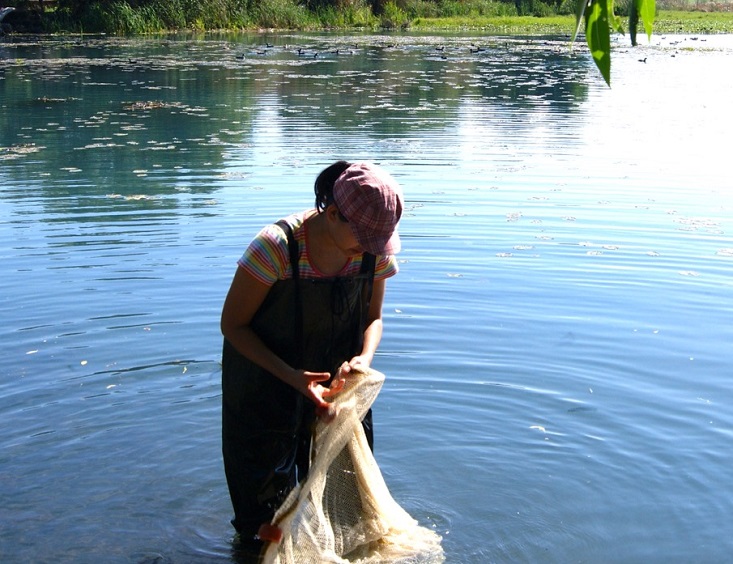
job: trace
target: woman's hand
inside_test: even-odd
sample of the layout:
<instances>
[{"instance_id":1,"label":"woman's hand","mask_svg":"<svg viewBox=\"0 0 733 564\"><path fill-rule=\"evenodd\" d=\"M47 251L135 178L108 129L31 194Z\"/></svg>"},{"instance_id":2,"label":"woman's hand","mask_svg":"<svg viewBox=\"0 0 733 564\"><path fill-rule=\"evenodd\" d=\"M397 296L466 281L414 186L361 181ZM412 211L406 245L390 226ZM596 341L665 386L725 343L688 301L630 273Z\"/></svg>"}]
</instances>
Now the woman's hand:
<instances>
[{"instance_id":1,"label":"woman's hand","mask_svg":"<svg viewBox=\"0 0 733 564\"><path fill-rule=\"evenodd\" d=\"M365 370L369 368L371 361L372 356L363 355L359 355L354 357L349 361L342 364L339 370L339 373L347 374L351 372L352 368L359 368Z\"/></svg>"},{"instance_id":2,"label":"woman's hand","mask_svg":"<svg viewBox=\"0 0 733 564\"><path fill-rule=\"evenodd\" d=\"M291 386L304 395L318 407L327 407L328 403L324 398L324 394L329 389L325 387L320 383L326 381L332 376L327 372L311 372L300 369L294 369L287 381Z\"/></svg>"},{"instance_id":3,"label":"woman's hand","mask_svg":"<svg viewBox=\"0 0 733 564\"><path fill-rule=\"evenodd\" d=\"M331 386L327 395L325 396L328 397L333 396L342 390L346 382L346 378L351 370L351 366L345 361L339 368L331 383Z\"/></svg>"},{"instance_id":4,"label":"woman's hand","mask_svg":"<svg viewBox=\"0 0 733 564\"><path fill-rule=\"evenodd\" d=\"M331 378L331 374L327 372L311 372L303 370L293 370L291 375L287 380L288 383L315 404L317 415L328 422L336 416L335 406L325 399L338 393L343 387L344 381L337 376L333 381L330 388L321 384Z\"/></svg>"}]
</instances>

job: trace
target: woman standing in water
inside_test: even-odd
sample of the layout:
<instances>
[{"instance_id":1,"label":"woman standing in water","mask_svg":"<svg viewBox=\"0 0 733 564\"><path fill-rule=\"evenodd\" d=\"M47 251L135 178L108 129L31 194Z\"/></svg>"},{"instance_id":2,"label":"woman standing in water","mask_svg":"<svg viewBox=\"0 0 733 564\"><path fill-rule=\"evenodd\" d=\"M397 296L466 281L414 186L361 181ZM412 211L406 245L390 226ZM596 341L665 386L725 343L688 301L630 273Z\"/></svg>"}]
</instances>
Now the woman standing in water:
<instances>
[{"instance_id":1,"label":"woman standing in water","mask_svg":"<svg viewBox=\"0 0 733 564\"><path fill-rule=\"evenodd\" d=\"M268 523L287 494L307 476L312 423L318 415L327 416L329 403L324 399L339 388L340 382L333 381L340 367L346 372L354 365L370 366L382 335L382 309L386 280L398 272L394 255L401 248L397 228L403 209L402 189L388 173L373 164L338 161L321 172L315 182L315 209L299 212L262 229L241 257L222 310L221 325L224 341L222 364L223 410L223 452L225 471L235 515L233 522L244 551L258 552L261 544L256 535L261 524ZM370 411L362 422L371 447L373 440Z\"/></svg>"}]
</instances>

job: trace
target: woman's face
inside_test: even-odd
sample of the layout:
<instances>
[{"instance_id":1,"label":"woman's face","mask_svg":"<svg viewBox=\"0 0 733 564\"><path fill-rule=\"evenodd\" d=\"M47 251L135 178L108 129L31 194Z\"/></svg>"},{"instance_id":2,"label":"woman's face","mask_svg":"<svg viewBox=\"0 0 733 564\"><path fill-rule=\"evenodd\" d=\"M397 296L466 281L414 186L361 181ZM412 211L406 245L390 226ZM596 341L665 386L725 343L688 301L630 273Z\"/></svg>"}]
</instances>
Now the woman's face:
<instances>
[{"instance_id":1,"label":"woman's face","mask_svg":"<svg viewBox=\"0 0 733 564\"><path fill-rule=\"evenodd\" d=\"M358 242L353 232L349 223L339 211L335 204L333 204L327 208L331 235L337 247L348 257L352 257L360 255L364 253L364 249Z\"/></svg>"}]
</instances>

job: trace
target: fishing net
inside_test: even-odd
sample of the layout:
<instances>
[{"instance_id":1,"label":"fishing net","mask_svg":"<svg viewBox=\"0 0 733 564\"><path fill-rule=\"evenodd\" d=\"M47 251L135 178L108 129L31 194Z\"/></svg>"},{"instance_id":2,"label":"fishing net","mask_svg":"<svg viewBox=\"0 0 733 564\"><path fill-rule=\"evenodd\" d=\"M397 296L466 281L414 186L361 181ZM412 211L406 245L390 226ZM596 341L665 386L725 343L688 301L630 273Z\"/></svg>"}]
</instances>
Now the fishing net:
<instances>
[{"instance_id":1,"label":"fishing net","mask_svg":"<svg viewBox=\"0 0 733 564\"><path fill-rule=\"evenodd\" d=\"M353 371L346 376L346 386L331 399L334 419L328 422L318 419L313 436L311 462L308 477L293 490L275 514L271 524L279 528L284 533L280 542L270 542L264 549L263 563L293 564L309 562L374 564L379 563L439 563L444 561L440 535L420 525L391 496L369 446L360 421L378 396L385 375L370 369Z\"/></svg>"}]
</instances>

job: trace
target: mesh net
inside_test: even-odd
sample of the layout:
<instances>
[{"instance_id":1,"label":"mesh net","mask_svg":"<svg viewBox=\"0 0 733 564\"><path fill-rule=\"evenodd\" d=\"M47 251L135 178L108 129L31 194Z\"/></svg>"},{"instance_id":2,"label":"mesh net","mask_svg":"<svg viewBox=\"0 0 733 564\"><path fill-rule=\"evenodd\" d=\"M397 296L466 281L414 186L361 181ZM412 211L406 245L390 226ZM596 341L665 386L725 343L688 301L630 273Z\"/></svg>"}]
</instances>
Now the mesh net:
<instances>
[{"instance_id":1,"label":"mesh net","mask_svg":"<svg viewBox=\"0 0 733 564\"><path fill-rule=\"evenodd\" d=\"M346 385L332 400L335 418L329 422L317 421L312 442L313 449L308 478L293 490L275 514L272 523L282 530L284 538L278 543L271 542L266 548L262 562L284 564L309 562L374 564L391 562L408 563L439 563L444 561L440 535L420 525L391 496L369 446L360 421L378 396L385 375L370 369L362 371L353 370L346 378Z\"/></svg>"}]
</instances>

